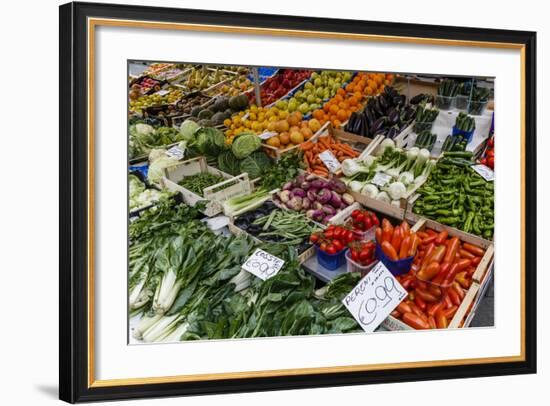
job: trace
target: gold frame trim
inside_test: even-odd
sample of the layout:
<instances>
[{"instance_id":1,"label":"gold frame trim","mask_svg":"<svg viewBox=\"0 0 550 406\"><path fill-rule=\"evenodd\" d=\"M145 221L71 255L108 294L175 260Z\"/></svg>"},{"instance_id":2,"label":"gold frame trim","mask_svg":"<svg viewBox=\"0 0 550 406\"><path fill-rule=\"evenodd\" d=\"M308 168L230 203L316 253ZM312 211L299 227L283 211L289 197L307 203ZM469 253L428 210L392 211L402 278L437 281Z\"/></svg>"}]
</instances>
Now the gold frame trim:
<instances>
[{"instance_id":1,"label":"gold frame trim","mask_svg":"<svg viewBox=\"0 0 550 406\"><path fill-rule=\"evenodd\" d=\"M94 148L95 120L95 95L94 90L95 68L95 26L125 27L204 32L214 32L310 38L353 40L376 42L418 44L423 45L475 47L520 50L520 59L521 101L520 105L521 145L520 153L521 175L521 219L525 218L525 140L526 134L525 111L526 92L525 85L526 78L525 67L525 45L516 43L498 43L479 41L468 41L445 39L437 39L331 32L247 27L199 24L186 24L114 19L88 18L88 195L88 358L88 388L95 388L134 385L170 383L232 379L258 378L351 372L363 372L377 370L388 370L402 368L416 368L516 362L525 361L525 264L525 223L521 222L520 326L521 346L520 355L512 356L392 363L324 367L234 372L153 377L95 380L95 349L94 328L95 322L94 309L95 305L94 252L94 199L95 181L94 172L95 152Z\"/></svg>"}]
</instances>

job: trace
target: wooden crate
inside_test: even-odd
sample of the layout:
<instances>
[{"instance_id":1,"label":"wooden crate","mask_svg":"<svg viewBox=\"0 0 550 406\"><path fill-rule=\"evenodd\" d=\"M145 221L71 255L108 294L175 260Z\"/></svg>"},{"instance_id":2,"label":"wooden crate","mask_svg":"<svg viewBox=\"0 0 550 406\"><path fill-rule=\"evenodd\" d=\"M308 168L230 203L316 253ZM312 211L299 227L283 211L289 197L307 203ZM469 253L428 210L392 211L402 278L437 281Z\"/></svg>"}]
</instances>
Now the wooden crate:
<instances>
[{"instance_id":1,"label":"wooden crate","mask_svg":"<svg viewBox=\"0 0 550 406\"><path fill-rule=\"evenodd\" d=\"M273 147L262 142L262 147L268 155L277 160L280 159L283 154L293 151L297 150L302 144L292 146L284 149ZM310 141L315 143L319 137L327 131L328 125L330 123L325 123L310 139L304 142ZM261 136L262 134L258 135Z\"/></svg>"},{"instance_id":2,"label":"wooden crate","mask_svg":"<svg viewBox=\"0 0 550 406\"><path fill-rule=\"evenodd\" d=\"M222 210L223 202L229 198L250 193L252 189L248 178L248 174L244 173L234 177L208 165L205 158L201 156L196 158L181 162L165 169L165 175L162 180L162 186L169 190L181 193L183 199L186 204L193 206L202 201L207 201L206 207L202 212L209 217L219 214ZM177 184L185 177L195 175L199 173L209 173L223 177L225 180L219 183L204 189L204 196L201 196Z\"/></svg>"},{"instance_id":3,"label":"wooden crate","mask_svg":"<svg viewBox=\"0 0 550 406\"><path fill-rule=\"evenodd\" d=\"M265 242L256 237L250 234L238 227L233 223L234 217L228 225L228 229L233 235L240 236L248 236L252 239L258 243L262 243ZM298 256L299 263L302 264L303 263L316 254L315 248L316 247L312 246L307 249Z\"/></svg>"},{"instance_id":4,"label":"wooden crate","mask_svg":"<svg viewBox=\"0 0 550 406\"><path fill-rule=\"evenodd\" d=\"M421 217L411 229L414 231L420 231L426 228L431 228L439 232L444 230L448 231L450 237L458 237L461 241L480 246L486 250L484 255L472 277L472 285L465 291L465 296L453 318L449 323L449 328L458 328L468 326L474 316L470 314L475 311L481 299L479 294L481 287L485 288L485 284L491 279L487 276L492 272L493 264L494 247L492 242L483 239L461 231ZM405 329L413 329L399 320L389 316L387 322L384 320L383 326L389 329L404 329L399 327L407 326ZM407 221L414 221L410 216Z\"/></svg>"}]
</instances>

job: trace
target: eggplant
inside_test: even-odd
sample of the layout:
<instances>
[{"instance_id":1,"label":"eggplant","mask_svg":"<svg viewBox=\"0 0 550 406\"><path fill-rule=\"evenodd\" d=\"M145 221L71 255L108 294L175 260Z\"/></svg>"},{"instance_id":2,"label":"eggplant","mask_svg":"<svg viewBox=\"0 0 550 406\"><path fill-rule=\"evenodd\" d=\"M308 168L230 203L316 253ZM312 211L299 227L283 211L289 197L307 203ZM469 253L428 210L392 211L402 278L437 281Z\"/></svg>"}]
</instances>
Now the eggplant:
<instances>
[{"instance_id":1,"label":"eggplant","mask_svg":"<svg viewBox=\"0 0 550 406\"><path fill-rule=\"evenodd\" d=\"M387 99L386 100L386 95L382 94L377 98L379 106L385 113L390 106Z\"/></svg>"},{"instance_id":2,"label":"eggplant","mask_svg":"<svg viewBox=\"0 0 550 406\"><path fill-rule=\"evenodd\" d=\"M377 134L379 130L383 128L385 123L385 117L381 117L375 121L371 127L372 132L375 134Z\"/></svg>"},{"instance_id":3,"label":"eggplant","mask_svg":"<svg viewBox=\"0 0 550 406\"><path fill-rule=\"evenodd\" d=\"M362 117L363 117L362 115L358 117L355 122L353 128L351 132L355 134L360 134L362 127Z\"/></svg>"},{"instance_id":4,"label":"eggplant","mask_svg":"<svg viewBox=\"0 0 550 406\"><path fill-rule=\"evenodd\" d=\"M391 110L388 115L388 120L390 125L393 125L398 123L400 118L400 115L398 110L394 108L394 109Z\"/></svg>"},{"instance_id":5,"label":"eggplant","mask_svg":"<svg viewBox=\"0 0 550 406\"><path fill-rule=\"evenodd\" d=\"M376 118L375 114L373 110L369 105L367 108L365 108L363 115L366 117L369 127L373 127L372 126Z\"/></svg>"},{"instance_id":6,"label":"eggplant","mask_svg":"<svg viewBox=\"0 0 550 406\"><path fill-rule=\"evenodd\" d=\"M405 105L406 100L406 96L404 95L398 95L393 97L393 102L394 106L401 107Z\"/></svg>"},{"instance_id":7,"label":"eggplant","mask_svg":"<svg viewBox=\"0 0 550 406\"><path fill-rule=\"evenodd\" d=\"M384 111L382 108L380 101L380 97L377 97L373 106L374 111L378 117L382 116L384 115Z\"/></svg>"},{"instance_id":8,"label":"eggplant","mask_svg":"<svg viewBox=\"0 0 550 406\"><path fill-rule=\"evenodd\" d=\"M365 116L361 116L360 121L360 130L359 135L367 137L369 134L369 127L367 119Z\"/></svg>"},{"instance_id":9,"label":"eggplant","mask_svg":"<svg viewBox=\"0 0 550 406\"><path fill-rule=\"evenodd\" d=\"M425 97L425 95L421 93L422 94L419 94L410 99L409 103L413 105L416 105L423 101Z\"/></svg>"}]
</instances>

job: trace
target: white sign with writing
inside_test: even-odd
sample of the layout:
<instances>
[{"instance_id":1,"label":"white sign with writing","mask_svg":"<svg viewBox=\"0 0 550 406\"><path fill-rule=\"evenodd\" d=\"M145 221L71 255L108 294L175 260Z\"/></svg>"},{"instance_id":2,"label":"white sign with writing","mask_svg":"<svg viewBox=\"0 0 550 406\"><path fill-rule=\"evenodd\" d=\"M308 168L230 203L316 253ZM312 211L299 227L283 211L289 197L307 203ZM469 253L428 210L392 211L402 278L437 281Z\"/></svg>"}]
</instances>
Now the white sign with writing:
<instances>
[{"instance_id":1,"label":"white sign with writing","mask_svg":"<svg viewBox=\"0 0 550 406\"><path fill-rule=\"evenodd\" d=\"M382 187L386 185L392 178L391 176L385 173L381 172L377 172L370 182L371 183L379 187Z\"/></svg>"},{"instance_id":2,"label":"white sign with writing","mask_svg":"<svg viewBox=\"0 0 550 406\"><path fill-rule=\"evenodd\" d=\"M167 156L175 158L179 160L183 159L184 155L184 150L183 150L178 146L176 145L167 150L166 153Z\"/></svg>"},{"instance_id":3,"label":"white sign with writing","mask_svg":"<svg viewBox=\"0 0 550 406\"><path fill-rule=\"evenodd\" d=\"M324 164L330 172L335 173L339 171L341 167L341 165L337 158L334 155L330 150L326 150L319 154L319 157Z\"/></svg>"},{"instance_id":4,"label":"white sign with writing","mask_svg":"<svg viewBox=\"0 0 550 406\"><path fill-rule=\"evenodd\" d=\"M269 253L258 248L247 260L242 266L244 270L251 273L264 281L276 275L283 266L285 261Z\"/></svg>"},{"instance_id":5,"label":"white sign with writing","mask_svg":"<svg viewBox=\"0 0 550 406\"><path fill-rule=\"evenodd\" d=\"M354 288L342 301L345 306L365 332L371 332L375 330L401 302L407 296L407 292L399 283L382 262L379 262Z\"/></svg>"},{"instance_id":6,"label":"white sign with writing","mask_svg":"<svg viewBox=\"0 0 550 406\"><path fill-rule=\"evenodd\" d=\"M262 140L266 140L273 137L278 135L278 133L276 132L264 132L259 136Z\"/></svg>"},{"instance_id":7,"label":"white sign with writing","mask_svg":"<svg viewBox=\"0 0 550 406\"><path fill-rule=\"evenodd\" d=\"M490 168L485 165L481 164L476 164L478 165L473 165L472 168L474 170L487 181L493 181L494 179L494 171Z\"/></svg>"},{"instance_id":8,"label":"white sign with writing","mask_svg":"<svg viewBox=\"0 0 550 406\"><path fill-rule=\"evenodd\" d=\"M170 93L170 91L165 89L161 90L160 90L154 93L156 95L160 96L164 96Z\"/></svg>"}]
</instances>

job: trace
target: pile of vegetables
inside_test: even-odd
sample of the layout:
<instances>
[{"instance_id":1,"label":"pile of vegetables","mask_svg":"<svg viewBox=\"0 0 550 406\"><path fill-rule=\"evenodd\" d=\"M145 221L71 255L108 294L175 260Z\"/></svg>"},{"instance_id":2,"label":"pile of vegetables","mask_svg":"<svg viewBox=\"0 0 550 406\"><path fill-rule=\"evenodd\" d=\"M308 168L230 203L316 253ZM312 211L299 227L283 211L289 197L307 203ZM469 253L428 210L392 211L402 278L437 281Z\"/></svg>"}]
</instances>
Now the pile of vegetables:
<instances>
[{"instance_id":1,"label":"pile of vegetables","mask_svg":"<svg viewBox=\"0 0 550 406\"><path fill-rule=\"evenodd\" d=\"M378 226L380 223L378 218L375 213L369 210L361 209L355 209L351 214L349 219L344 223L358 233L362 233L369 230L373 227Z\"/></svg>"},{"instance_id":2,"label":"pile of vegetables","mask_svg":"<svg viewBox=\"0 0 550 406\"><path fill-rule=\"evenodd\" d=\"M299 171L303 166L303 155L298 149L284 154L282 156L275 165L270 165L266 168L264 168L259 184L263 189L270 191L279 188L296 177Z\"/></svg>"},{"instance_id":3,"label":"pile of vegetables","mask_svg":"<svg viewBox=\"0 0 550 406\"><path fill-rule=\"evenodd\" d=\"M486 181L476 172L469 167L473 164L471 152L445 152L431 173L428 180L418 191L422 196L416 200L413 209L414 213L430 218L436 221L482 237L488 239L492 239L494 226L494 183Z\"/></svg>"},{"instance_id":4,"label":"pile of vegetables","mask_svg":"<svg viewBox=\"0 0 550 406\"><path fill-rule=\"evenodd\" d=\"M206 172L202 172L194 175L184 177L184 178L177 183L183 187L200 196L204 196L204 189L226 180L221 176Z\"/></svg>"},{"instance_id":5,"label":"pile of vegetables","mask_svg":"<svg viewBox=\"0 0 550 406\"><path fill-rule=\"evenodd\" d=\"M352 261L362 266L368 266L372 264L376 261L375 254L376 243L371 240L367 241L358 241L350 244L350 250L349 254Z\"/></svg>"},{"instance_id":6,"label":"pile of vegetables","mask_svg":"<svg viewBox=\"0 0 550 406\"><path fill-rule=\"evenodd\" d=\"M422 106L418 106L416 112L414 131L417 133L428 130L431 130L433 123L439 114L439 109L432 109L426 108Z\"/></svg>"},{"instance_id":7,"label":"pile of vegetables","mask_svg":"<svg viewBox=\"0 0 550 406\"><path fill-rule=\"evenodd\" d=\"M326 230L314 232L310 237L310 241L314 244L318 246L320 251L324 252L330 255L334 255L339 253L348 248L350 244L358 239L358 235L350 229L339 225L330 224Z\"/></svg>"},{"instance_id":8,"label":"pile of vegetables","mask_svg":"<svg viewBox=\"0 0 550 406\"><path fill-rule=\"evenodd\" d=\"M308 218L320 223L325 224L336 214L354 202L353 198L350 194L346 193L346 185L336 177L326 180L319 178L314 175L302 175L297 176L294 180L286 183L281 190L274 195L273 200L277 205L298 212L304 212Z\"/></svg>"},{"instance_id":9,"label":"pile of vegetables","mask_svg":"<svg viewBox=\"0 0 550 406\"><path fill-rule=\"evenodd\" d=\"M475 128L475 122L474 118L462 112L460 112L457 117L455 121L455 128L461 131L466 132L470 132L474 130Z\"/></svg>"},{"instance_id":10,"label":"pile of vegetables","mask_svg":"<svg viewBox=\"0 0 550 406\"><path fill-rule=\"evenodd\" d=\"M159 127L155 129L151 124L137 123L129 126L129 155L131 159L149 154L152 149L180 142L184 139L180 132L176 129L171 127Z\"/></svg>"},{"instance_id":11,"label":"pile of vegetables","mask_svg":"<svg viewBox=\"0 0 550 406\"><path fill-rule=\"evenodd\" d=\"M399 94L392 86L385 86L384 91L377 96L370 98L362 112L356 112L352 113L345 127L345 131L353 133L362 136L373 138L377 135L381 134L393 140L398 135L414 120L416 113L415 107L406 103L406 96Z\"/></svg>"},{"instance_id":12,"label":"pile of vegetables","mask_svg":"<svg viewBox=\"0 0 550 406\"><path fill-rule=\"evenodd\" d=\"M148 212L130 225L130 308L133 315L140 314L141 320L131 333L143 342L166 342L187 340L339 333L360 330L341 302L342 298L358 283L359 275L343 274L316 292L314 278L301 269L294 249L283 244L268 243L257 245L247 237L215 235L198 219L199 211L184 205L174 207L163 205L153 212ZM258 247L284 260L285 264L276 276L264 281L241 269L242 262Z\"/></svg>"},{"instance_id":13,"label":"pile of vegetables","mask_svg":"<svg viewBox=\"0 0 550 406\"><path fill-rule=\"evenodd\" d=\"M447 97L452 97L456 96L459 90L459 84L455 81L451 79L444 79L440 84L437 91L437 95Z\"/></svg>"},{"instance_id":14,"label":"pile of vegetables","mask_svg":"<svg viewBox=\"0 0 550 406\"><path fill-rule=\"evenodd\" d=\"M495 158L494 155L494 134L487 142L487 147L483 156L480 160L479 162L494 170L494 162Z\"/></svg>"},{"instance_id":15,"label":"pile of vegetables","mask_svg":"<svg viewBox=\"0 0 550 406\"><path fill-rule=\"evenodd\" d=\"M383 218L381 226L376 228L375 237L377 243L380 247L387 258L393 261L409 258L416 255L417 250L420 243L420 239L416 232L411 231L409 224L405 221L394 227L387 218Z\"/></svg>"},{"instance_id":16,"label":"pile of vegetables","mask_svg":"<svg viewBox=\"0 0 550 406\"><path fill-rule=\"evenodd\" d=\"M398 318L415 329L424 329L447 328L454 315L465 297L466 290L470 287L473 275L485 252L482 248L461 241L456 237L449 237L447 230L437 232L431 229L417 232L420 244L410 272L404 275L396 276L400 283L409 293L408 297L392 312L392 316Z\"/></svg>"},{"instance_id":17,"label":"pile of vegetables","mask_svg":"<svg viewBox=\"0 0 550 406\"><path fill-rule=\"evenodd\" d=\"M437 135L430 132L432 131L428 130L424 130L419 133L415 141L415 147L420 148L426 149L430 152L433 148L434 144L437 139Z\"/></svg>"},{"instance_id":18,"label":"pile of vegetables","mask_svg":"<svg viewBox=\"0 0 550 406\"><path fill-rule=\"evenodd\" d=\"M456 135L448 135L445 140L440 151L445 152L461 152L465 151L467 146L468 141L461 133Z\"/></svg>"},{"instance_id":19,"label":"pile of vegetables","mask_svg":"<svg viewBox=\"0 0 550 406\"><path fill-rule=\"evenodd\" d=\"M425 182L434 164L430 159L430 152L426 149L421 149L414 147L406 151L395 147L395 143L389 139L385 139L377 151L377 156L368 155L363 161L353 160L345 160L342 165L342 170L345 176L343 180L353 192L359 193L384 202L399 205L399 200L405 197L409 191ZM392 180L380 188L371 182L378 171L390 176Z\"/></svg>"},{"instance_id":20,"label":"pile of vegetables","mask_svg":"<svg viewBox=\"0 0 550 406\"><path fill-rule=\"evenodd\" d=\"M308 141L300 145L300 147L304 153L304 157L307 171L316 175L328 178L329 174L329 171L318 155L325 151L331 151L338 161L342 162L347 159L352 159L359 156L359 152L355 151L350 145L340 142L330 135L318 137L317 142Z\"/></svg>"},{"instance_id":21,"label":"pile of vegetables","mask_svg":"<svg viewBox=\"0 0 550 406\"><path fill-rule=\"evenodd\" d=\"M487 104L489 99L490 89L486 88L475 87L472 93L472 97L468 105L468 113L475 115L481 115L484 109Z\"/></svg>"},{"instance_id":22,"label":"pile of vegetables","mask_svg":"<svg viewBox=\"0 0 550 406\"><path fill-rule=\"evenodd\" d=\"M309 236L319 228L309 219L303 214L277 208L272 202L267 201L258 208L240 215L235 221L235 225L253 236L263 241L270 242L279 242L291 245L296 246L299 254L311 246L308 243Z\"/></svg>"},{"instance_id":23,"label":"pile of vegetables","mask_svg":"<svg viewBox=\"0 0 550 406\"><path fill-rule=\"evenodd\" d=\"M128 178L129 186L129 211L135 211L147 207L164 198L170 196L169 192L165 190L159 190L147 187L137 176L130 174Z\"/></svg>"}]
</instances>

